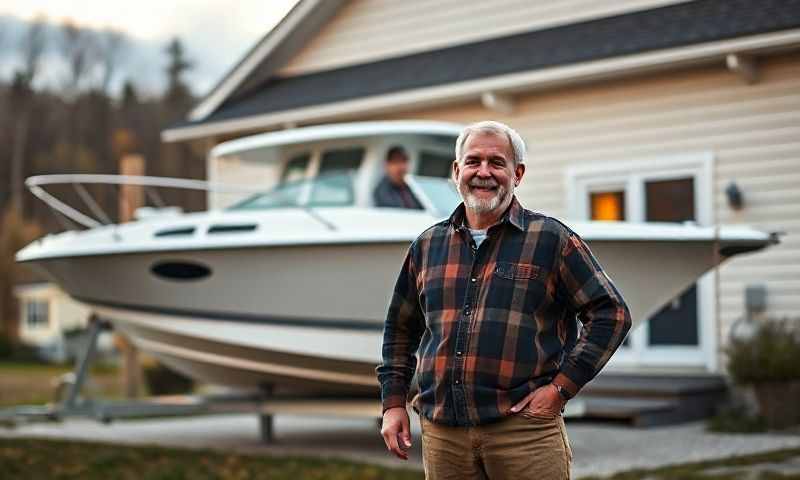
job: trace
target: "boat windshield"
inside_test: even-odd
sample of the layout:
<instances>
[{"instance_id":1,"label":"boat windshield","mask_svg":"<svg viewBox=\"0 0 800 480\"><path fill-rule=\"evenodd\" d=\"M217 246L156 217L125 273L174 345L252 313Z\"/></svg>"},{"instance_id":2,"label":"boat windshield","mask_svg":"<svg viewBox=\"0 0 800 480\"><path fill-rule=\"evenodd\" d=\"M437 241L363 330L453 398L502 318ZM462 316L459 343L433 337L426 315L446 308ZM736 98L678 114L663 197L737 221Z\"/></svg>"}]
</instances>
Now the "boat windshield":
<instances>
[{"instance_id":1,"label":"boat windshield","mask_svg":"<svg viewBox=\"0 0 800 480\"><path fill-rule=\"evenodd\" d=\"M257 193L228 207L227 210L255 210L296 207L312 207L353 206L355 197L354 190L354 180L352 172L323 175L310 179L304 179L281 183L271 190L263 193Z\"/></svg>"},{"instance_id":2,"label":"boat windshield","mask_svg":"<svg viewBox=\"0 0 800 480\"><path fill-rule=\"evenodd\" d=\"M447 178L407 175L406 180L413 192L425 205L426 209L438 216L442 217L447 216L455 209L462 200L455 187L454 183Z\"/></svg>"},{"instance_id":3,"label":"boat windshield","mask_svg":"<svg viewBox=\"0 0 800 480\"><path fill-rule=\"evenodd\" d=\"M269 191L252 195L226 208L226 210L258 210L286 208L342 207L355 205L355 172L337 172L337 173L321 175L310 179L304 179L281 183ZM417 176L408 175L406 179L413 193L428 211L438 216L448 216L461 200L452 182L444 178Z\"/></svg>"}]
</instances>

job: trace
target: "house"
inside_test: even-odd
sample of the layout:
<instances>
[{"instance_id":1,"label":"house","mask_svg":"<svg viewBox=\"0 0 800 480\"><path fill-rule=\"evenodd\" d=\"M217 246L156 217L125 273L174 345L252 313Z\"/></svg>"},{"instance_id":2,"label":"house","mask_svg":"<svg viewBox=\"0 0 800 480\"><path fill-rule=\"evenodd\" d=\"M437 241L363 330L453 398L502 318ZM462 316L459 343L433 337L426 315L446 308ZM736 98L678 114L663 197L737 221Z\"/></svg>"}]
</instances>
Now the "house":
<instances>
[{"instance_id":1,"label":"house","mask_svg":"<svg viewBox=\"0 0 800 480\"><path fill-rule=\"evenodd\" d=\"M83 344L90 311L87 307L71 298L54 284L46 282L16 285L13 292L19 303L19 338L22 343L35 348L44 359L60 363L76 359L83 349ZM114 349L110 332L104 332L98 340L98 349L101 354L108 353Z\"/></svg>"},{"instance_id":2,"label":"house","mask_svg":"<svg viewBox=\"0 0 800 480\"><path fill-rule=\"evenodd\" d=\"M706 412L726 386L724 347L732 327L747 314L746 289L766 303L766 316L797 316L800 309L800 123L800 0L651 0L463 1L301 0L278 25L264 36L182 121L161 132L166 142L203 142L207 148L228 139L253 133L338 121L406 119L440 120L462 123L491 118L513 125L525 138L529 148L528 173L517 194L525 206L558 217L578 219L747 224L764 231L786 231L781 243L768 251L739 256L712 271L633 332L587 391L609 401L627 388L638 388L636 412L665 411L665 404L647 404L644 397L680 402L682 411ZM662 421L642 414L640 424Z\"/></svg>"}]
</instances>

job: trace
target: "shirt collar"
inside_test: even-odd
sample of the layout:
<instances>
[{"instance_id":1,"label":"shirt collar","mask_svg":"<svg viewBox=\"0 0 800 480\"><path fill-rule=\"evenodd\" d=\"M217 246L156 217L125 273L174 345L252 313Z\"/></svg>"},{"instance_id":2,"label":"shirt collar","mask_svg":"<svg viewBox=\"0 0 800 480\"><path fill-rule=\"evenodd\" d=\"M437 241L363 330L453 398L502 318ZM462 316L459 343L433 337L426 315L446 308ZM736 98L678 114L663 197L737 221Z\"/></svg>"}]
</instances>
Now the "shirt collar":
<instances>
[{"instance_id":1,"label":"shirt collar","mask_svg":"<svg viewBox=\"0 0 800 480\"><path fill-rule=\"evenodd\" d=\"M512 195L512 201L498 223L509 223L521 231L527 230L527 220L522 206L517 199L516 195ZM466 229L465 220L465 206L463 200L455 209L450 216L448 220L450 224L455 230Z\"/></svg>"}]
</instances>

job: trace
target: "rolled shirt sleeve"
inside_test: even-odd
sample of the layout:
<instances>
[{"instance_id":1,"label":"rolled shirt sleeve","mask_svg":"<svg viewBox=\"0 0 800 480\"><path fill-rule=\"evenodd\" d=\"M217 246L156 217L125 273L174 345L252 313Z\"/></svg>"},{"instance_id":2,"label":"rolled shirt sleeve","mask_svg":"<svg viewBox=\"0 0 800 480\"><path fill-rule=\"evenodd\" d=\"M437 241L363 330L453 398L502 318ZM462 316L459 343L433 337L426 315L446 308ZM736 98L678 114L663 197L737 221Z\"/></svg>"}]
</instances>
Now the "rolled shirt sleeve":
<instances>
[{"instance_id":1,"label":"rolled shirt sleeve","mask_svg":"<svg viewBox=\"0 0 800 480\"><path fill-rule=\"evenodd\" d=\"M412 244L407 253L394 288L383 330L382 363L375 368L381 387L381 396L383 411L394 407L405 406L410 383L415 371L417 362L416 353L425 324L424 314L421 308L418 294Z\"/></svg>"},{"instance_id":2,"label":"rolled shirt sleeve","mask_svg":"<svg viewBox=\"0 0 800 480\"><path fill-rule=\"evenodd\" d=\"M553 381L562 384L573 394L577 393L581 388L598 374L621 344L632 325L632 321L629 309L619 291L605 272L585 242L574 232L570 231L562 246L560 264L558 274L559 286L569 307L568 321L574 321L573 313L583 324L578 340L561 365L558 373Z\"/></svg>"}]
</instances>

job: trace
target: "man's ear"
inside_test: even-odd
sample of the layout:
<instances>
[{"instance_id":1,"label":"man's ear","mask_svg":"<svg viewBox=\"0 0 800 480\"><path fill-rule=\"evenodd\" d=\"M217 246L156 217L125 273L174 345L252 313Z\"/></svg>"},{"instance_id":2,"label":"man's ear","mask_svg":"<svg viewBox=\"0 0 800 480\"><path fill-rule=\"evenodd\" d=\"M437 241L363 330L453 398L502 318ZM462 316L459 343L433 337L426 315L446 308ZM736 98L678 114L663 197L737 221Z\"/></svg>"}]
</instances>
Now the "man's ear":
<instances>
[{"instance_id":1,"label":"man's ear","mask_svg":"<svg viewBox=\"0 0 800 480\"><path fill-rule=\"evenodd\" d=\"M518 186L522 179L526 170L525 165L526 164L520 163L515 166L516 181L515 186Z\"/></svg>"},{"instance_id":2,"label":"man's ear","mask_svg":"<svg viewBox=\"0 0 800 480\"><path fill-rule=\"evenodd\" d=\"M457 160L454 160L452 164L452 172L451 176L453 181L457 183L458 176L460 168L459 164Z\"/></svg>"}]
</instances>

